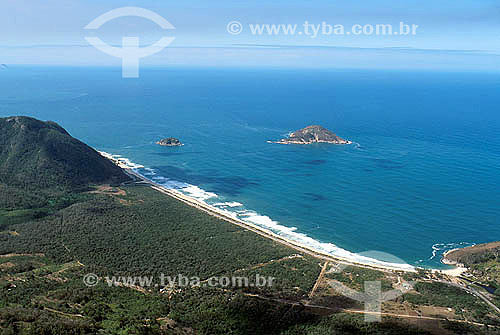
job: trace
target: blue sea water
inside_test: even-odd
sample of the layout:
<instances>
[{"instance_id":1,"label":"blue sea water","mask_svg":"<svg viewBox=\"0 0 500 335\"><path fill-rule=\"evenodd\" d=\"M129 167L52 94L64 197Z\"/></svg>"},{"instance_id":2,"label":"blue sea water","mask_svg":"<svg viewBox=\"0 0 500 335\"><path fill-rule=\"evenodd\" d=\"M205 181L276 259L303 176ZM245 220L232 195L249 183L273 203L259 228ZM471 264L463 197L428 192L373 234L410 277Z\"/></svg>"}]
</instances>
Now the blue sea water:
<instances>
[{"instance_id":1,"label":"blue sea water","mask_svg":"<svg viewBox=\"0 0 500 335\"><path fill-rule=\"evenodd\" d=\"M500 73L474 73L330 70L260 69L142 68L140 79L122 79L120 68L13 67L0 71L0 116L25 115L58 122L73 135L97 149L127 158L147 168L138 170L152 179L171 187L181 187L189 194L283 235L300 234L321 242L326 249L336 247L355 252L375 250L394 255L413 265L441 268L440 253L455 247L500 240ZM269 144L267 140L280 139L292 131L312 124L321 124L355 144L343 146L323 144L306 146ZM172 148L158 146L153 142L168 136L179 137L185 146Z\"/></svg>"}]
</instances>

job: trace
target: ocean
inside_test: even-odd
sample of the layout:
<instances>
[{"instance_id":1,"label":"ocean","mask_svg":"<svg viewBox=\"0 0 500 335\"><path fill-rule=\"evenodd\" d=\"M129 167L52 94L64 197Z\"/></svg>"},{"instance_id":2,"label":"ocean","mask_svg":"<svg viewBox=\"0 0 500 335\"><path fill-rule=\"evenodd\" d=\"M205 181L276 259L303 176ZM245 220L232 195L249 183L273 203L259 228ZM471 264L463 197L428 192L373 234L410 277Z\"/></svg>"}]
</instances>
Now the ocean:
<instances>
[{"instance_id":1,"label":"ocean","mask_svg":"<svg viewBox=\"0 0 500 335\"><path fill-rule=\"evenodd\" d=\"M137 165L137 171L156 182L194 197L283 236L337 255L375 251L391 254L412 265L443 269L439 258L446 250L500 239L500 73L469 73L350 70L226 68L142 68L139 79L123 79L119 68L88 68L12 66L0 71L0 116L25 115L58 122L74 136L98 150L125 158ZM270 144L265 141L283 138L290 132L314 124L318 124L355 143L343 146L320 144L306 146ZM181 147L161 147L154 143L164 137L178 137L185 145Z\"/></svg>"}]
</instances>

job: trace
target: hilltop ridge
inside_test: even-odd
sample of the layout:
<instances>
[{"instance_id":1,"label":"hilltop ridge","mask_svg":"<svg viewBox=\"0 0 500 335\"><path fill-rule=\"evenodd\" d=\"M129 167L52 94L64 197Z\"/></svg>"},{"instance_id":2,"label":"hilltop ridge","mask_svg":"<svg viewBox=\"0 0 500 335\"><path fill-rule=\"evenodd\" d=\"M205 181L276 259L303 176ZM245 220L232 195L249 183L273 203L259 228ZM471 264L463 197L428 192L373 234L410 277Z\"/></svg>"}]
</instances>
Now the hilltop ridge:
<instances>
[{"instance_id":1,"label":"hilltop ridge","mask_svg":"<svg viewBox=\"0 0 500 335\"><path fill-rule=\"evenodd\" d=\"M20 116L0 118L0 184L28 188L43 188L73 186L79 186L91 183L101 183L105 182L112 183L122 182L129 179L122 170L89 146L71 136L68 132L55 122L49 121L44 122L30 117Z\"/></svg>"}]
</instances>

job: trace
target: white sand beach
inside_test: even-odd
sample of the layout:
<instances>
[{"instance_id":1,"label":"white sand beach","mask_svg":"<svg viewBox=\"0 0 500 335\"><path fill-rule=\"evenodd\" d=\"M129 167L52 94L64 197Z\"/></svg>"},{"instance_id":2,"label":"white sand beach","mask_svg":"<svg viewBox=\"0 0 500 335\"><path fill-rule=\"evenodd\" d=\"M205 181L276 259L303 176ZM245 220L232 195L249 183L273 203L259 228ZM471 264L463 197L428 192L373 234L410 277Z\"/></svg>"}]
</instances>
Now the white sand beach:
<instances>
[{"instance_id":1,"label":"white sand beach","mask_svg":"<svg viewBox=\"0 0 500 335\"><path fill-rule=\"evenodd\" d=\"M329 254L292 240L287 239L261 227L233 216L231 212L225 211L194 198L186 195L176 190L165 187L149 179L134 170L143 166L130 162L130 160L103 152L99 152L105 157L109 159L119 166L129 175L136 179L148 184L155 190L172 197L209 214L223 220L236 225L299 251L319 258L335 262L386 271L416 272L416 268L408 264L399 264L383 262L381 261L376 263L360 261ZM435 270L451 276L457 276L466 271L466 268L458 267L445 270Z\"/></svg>"}]
</instances>

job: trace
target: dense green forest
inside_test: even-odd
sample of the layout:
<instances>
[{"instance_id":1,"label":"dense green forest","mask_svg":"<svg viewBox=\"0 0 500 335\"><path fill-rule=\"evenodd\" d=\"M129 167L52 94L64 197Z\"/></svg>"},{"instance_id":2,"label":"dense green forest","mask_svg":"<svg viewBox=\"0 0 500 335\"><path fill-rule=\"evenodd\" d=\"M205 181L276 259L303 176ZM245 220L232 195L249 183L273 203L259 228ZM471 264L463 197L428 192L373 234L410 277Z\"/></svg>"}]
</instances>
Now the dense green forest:
<instances>
[{"instance_id":1,"label":"dense green forest","mask_svg":"<svg viewBox=\"0 0 500 335\"><path fill-rule=\"evenodd\" d=\"M101 329L110 334L132 334L191 333L195 330L201 334L303 334L306 329L338 329L347 334L356 334L358 327L367 328L366 334L381 334L381 329L391 329L394 334L422 334L415 329L393 323L367 326L356 316L330 316L328 322L316 313L299 304L295 306L258 299L245 294L258 289L182 288L173 294L162 294L153 288L145 292L123 287L109 287L103 283L91 288L84 286L81 278L89 272L101 275L157 275L161 273L195 275L204 278L215 275L234 274L249 276L257 272L247 266L286 258L282 262L269 264L259 274L277 277L277 286L263 290L262 294L270 296L277 292L283 298L300 299L310 290L320 270L319 260L303 255L293 258L295 251L235 226L211 217L195 209L144 186L123 187L127 194L123 196L112 196L101 194L88 194L72 205L44 218L9 225L0 238L0 254L16 254L9 257L0 258L1 280L0 318L6 333L19 333L78 334L93 333Z\"/></svg>"},{"instance_id":2,"label":"dense green forest","mask_svg":"<svg viewBox=\"0 0 500 335\"><path fill-rule=\"evenodd\" d=\"M48 217L14 226L18 235L4 234L0 236L0 254L42 252L58 262L77 260L92 267L99 275L151 275L158 276L162 273L167 274L206 277L225 274L245 267L249 264L255 264L292 255L295 251L226 222L219 220L174 199L166 196L145 186L121 188L127 192L127 196L113 197L101 194L88 195L89 199L74 204ZM313 282L320 269L315 261L315 272L309 276Z\"/></svg>"},{"instance_id":3,"label":"dense green forest","mask_svg":"<svg viewBox=\"0 0 500 335\"><path fill-rule=\"evenodd\" d=\"M323 260L307 255L207 214L143 185L132 183L123 171L82 143L72 138L58 124L26 118L4 118L0 123L0 334L281 334L285 335L322 334L496 334L499 329L462 322L437 321L423 324L409 320L384 316L382 323L365 323L362 315L347 311L364 309L359 303L334 293L319 279L327 264ZM398 299L402 306L439 304L467 311L458 316L483 321L491 312L483 303L461 291L429 283L416 286L415 290ZM219 287L168 285L108 285L104 278L114 276L150 276L157 278L163 274L169 276L197 276L203 281L213 276L265 276L275 278L273 286L259 287L243 286ZM344 272L324 275L324 279L341 281L358 290L366 280L380 280L388 290L400 274L348 266ZM84 280L88 274L95 274L101 280L95 285L85 285ZM320 293L312 297L313 288Z\"/></svg>"},{"instance_id":4,"label":"dense green forest","mask_svg":"<svg viewBox=\"0 0 500 335\"><path fill-rule=\"evenodd\" d=\"M104 159L98 152L69 135L63 128L53 122L44 122L28 117L9 117L0 119L0 208L36 208L55 207L50 201L62 201L61 197L71 191L77 191L87 187L89 183L119 183L129 179L121 169L108 160Z\"/></svg>"},{"instance_id":5,"label":"dense green forest","mask_svg":"<svg viewBox=\"0 0 500 335\"><path fill-rule=\"evenodd\" d=\"M0 318L6 334L93 334L100 330L108 334L394 334L425 334L429 332L390 318L381 323L366 324L361 316L342 313L327 313L310 308L300 303L311 289L321 269L320 261L211 216L144 186L119 187L126 195L113 195L98 193L81 194L73 204L50 215L22 223L9 224L0 236L0 254L13 256L0 258L1 280ZM149 287L143 292L128 287L109 287L103 281L95 287L86 287L81 280L86 273L95 273L99 276L181 274L198 276L202 279L217 275L251 276L257 274L276 277L276 285L270 288L232 288L184 287L165 292ZM380 272L352 267L344 272L362 280L382 279ZM335 298L328 303L338 307L361 307L346 298ZM254 292L264 296L299 302L295 305L253 297ZM427 303L427 290L425 295L405 296L410 303ZM487 329L467 329L462 334L491 332ZM450 323L441 327L463 327L467 326ZM476 303L472 297L467 297L469 303ZM347 281L341 274L335 277Z\"/></svg>"}]
</instances>

